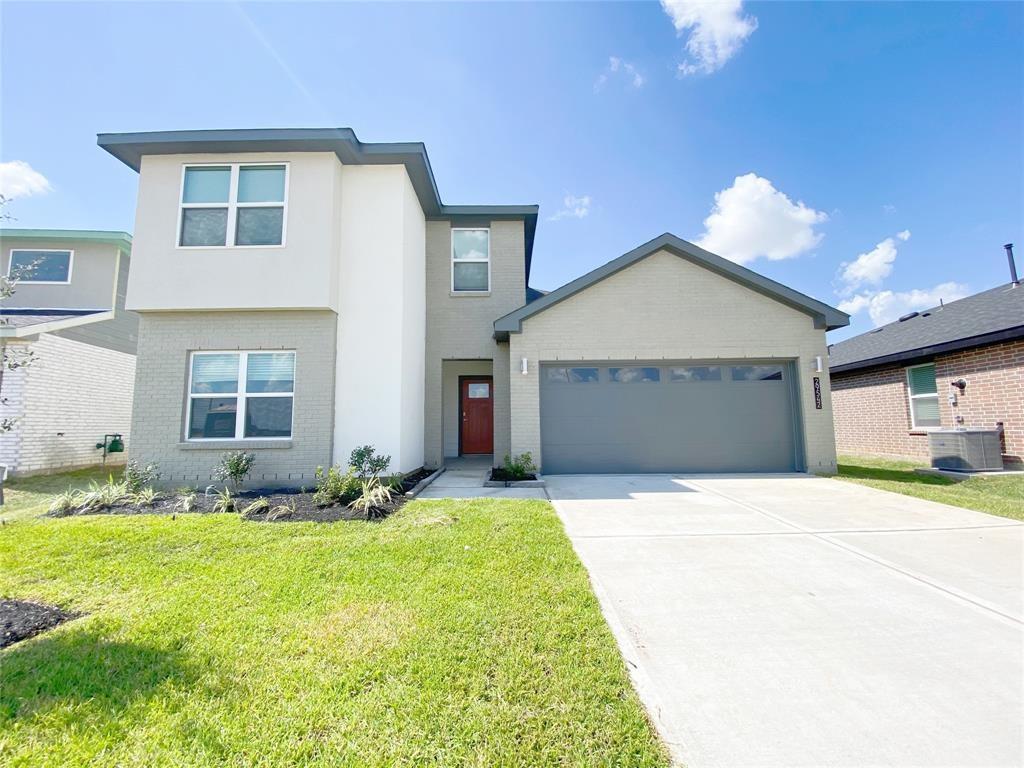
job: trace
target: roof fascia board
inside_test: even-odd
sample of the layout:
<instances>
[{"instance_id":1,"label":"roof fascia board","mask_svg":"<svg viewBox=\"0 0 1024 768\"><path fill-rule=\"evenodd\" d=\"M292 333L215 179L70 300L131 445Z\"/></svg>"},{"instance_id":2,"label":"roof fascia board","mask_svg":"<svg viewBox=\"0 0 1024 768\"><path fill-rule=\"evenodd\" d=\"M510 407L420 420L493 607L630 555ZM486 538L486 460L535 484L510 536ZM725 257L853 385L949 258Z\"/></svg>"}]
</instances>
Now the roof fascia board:
<instances>
[{"instance_id":1,"label":"roof fascia board","mask_svg":"<svg viewBox=\"0 0 1024 768\"><path fill-rule=\"evenodd\" d=\"M909 363L916 360L955 351L1024 338L1024 325L975 336L965 338L863 360L829 367L830 373L844 373L896 363Z\"/></svg>"},{"instance_id":2,"label":"roof fascia board","mask_svg":"<svg viewBox=\"0 0 1024 768\"><path fill-rule=\"evenodd\" d=\"M115 315L114 310L60 320L18 327L0 325L0 338L20 338L38 335L113 319Z\"/></svg>"},{"instance_id":3,"label":"roof fascia board","mask_svg":"<svg viewBox=\"0 0 1024 768\"><path fill-rule=\"evenodd\" d=\"M132 236L128 233L120 231L86 230L31 229L17 228L1 228L0 233L0 240L20 239L29 240L73 241L90 242L114 245L127 250L131 250Z\"/></svg>"},{"instance_id":4,"label":"roof fascia board","mask_svg":"<svg viewBox=\"0 0 1024 768\"><path fill-rule=\"evenodd\" d=\"M523 320L567 299L588 287L632 265L654 253L663 250L685 259L811 316L814 320L816 328L831 329L849 325L849 315L800 293L670 234L666 233L574 280L544 296L496 320L494 324L495 333L521 333Z\"/></svg>"}]
</instances>

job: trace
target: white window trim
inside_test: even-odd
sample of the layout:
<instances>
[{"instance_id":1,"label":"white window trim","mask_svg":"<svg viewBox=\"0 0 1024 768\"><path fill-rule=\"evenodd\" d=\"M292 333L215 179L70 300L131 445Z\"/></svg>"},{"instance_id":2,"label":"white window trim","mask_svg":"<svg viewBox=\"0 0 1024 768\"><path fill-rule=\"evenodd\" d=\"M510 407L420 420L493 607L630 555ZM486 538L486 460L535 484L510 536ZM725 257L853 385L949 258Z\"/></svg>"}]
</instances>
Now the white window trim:
<instances>
[{"instance_id":1,"label":"white window trim","mask_svg":"<svg viewBox=\"0 0 1024 768\"><path fill-rule=\"evenodd\" d=\"M284 248L287 241L288 205L290 181L290 163L286 161L261 162L225 162L187 163L182 165L180 184L177 223L175 235L175 248L183 250L262 249ZM237 217L237 209L247 207L282 207L282 226L281 243L276 245L235 245ZM238 182L240 167L283 166L285 170L284 191L284 198L282 202L267 202L243 203L237 202ZM209 245L187 246L181 244L183 212L188 208L209 209L227 207L226 241L224 245ZM221 203L187 203L183 202L185 178L188 168L209 168L226 167L230 168L230 177L228 201Z\"/></svg>"},{"instance_id":2,"label":"white window trim","mask_svg":"<svg viewBox=\"0 0 1024 768\"><path fill-rule=\"evenodd\" d=\"M492 284L490 249L491 237L491 227L452 227L451 232L450 255L450 292L454 295L479 295L490 295ZM486 259L476 259L456 258L454 246L455 233L461 231L487 231L487 254ZM487 263L488 269L486 290L464 290L456 289L454 276L456 262L465 263Z\"/></svg>"},{"instance_id":3,"label":"white window trim","mask_svg":"<svg viewBox=\"0 0 1024 768\"><path fill-rule=\"evenodd\" d=\"M57 248L29 248L13 247L9 249L7 278L16 280L18 285L67 285L71 283L73 275L74 259L75 252L73 249ZM39 252L43 253L62 252L69 254L68 278L64 281L42 280L25 280L16 278L11 275L11 270L13 266L13 254L15 251L22 252Z\"/></svg>"},{"instance_id":4,"label":"white window trim","mask_svg":"<svg viewBox=\"0 0 1024 768\"><path fill-rule=\"evenodd\" d=\"M930 362L905 367L905 373L907 386L908 402L908 407L910 412L911 424L911 429L918 431L925 431L941 429L941 425L934 425L920 426L916 424L915 414L913 404L915 399L935 398L937 407L940 405L937 383L937 370L936 373L936 393L932 394L923 394L913 395L910 373L912 369L935 366L934 362ZM941 421L941 408L940 410L940 423Z\"/></svg>"},{"instance_id":5,"label":"white window trim","mask_svg":"<svg viewBox=\"0 0 1024 768\"><path fill-rule=\"evenodd\" d=\"M295 403L294 403L297 368L294 364L296 356L295 350L281 349L261 349L247 350L230 349L226 350L210 350L194 351L189 355L187 394L188 402L184 427L185 442L212 443L220 442L257 441L275 441L290 440L294 438ZM248 354L279 354L289 353L293 355L293 388L291 392L266 393L250 393L239 391L232 393L192 393L192 383L195 357L207 355L239 355L238 380L238 389L245 388ZM292 418L288 436L245 437L244 432L247 401L249 397L257 398L268 397L292 397ZM193 401L197 399L220 399L233 397L237 399L235 436L222 438L194 438L190 436Z\"/></svg>"}]
</instances>

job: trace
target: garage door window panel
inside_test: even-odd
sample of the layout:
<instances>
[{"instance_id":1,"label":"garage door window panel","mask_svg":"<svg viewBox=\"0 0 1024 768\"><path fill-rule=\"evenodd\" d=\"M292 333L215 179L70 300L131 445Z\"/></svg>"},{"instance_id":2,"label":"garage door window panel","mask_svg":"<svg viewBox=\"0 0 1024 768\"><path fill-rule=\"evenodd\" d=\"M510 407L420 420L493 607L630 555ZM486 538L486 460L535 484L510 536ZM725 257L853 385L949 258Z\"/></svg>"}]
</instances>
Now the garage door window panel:
<instances>
[{"instance_id":1,"label":"garage door window panel","mask_svg":"<svg viewBox=\"0 0 1024 768\"><path fill-rule=\"evenodd\" d=\"M673 382L685 382L690 383L694 382L713 381L717 382L722 380L722 371L720 366L688 366L686 367L675 367L669 368L669 380Z\"/></svg>"},{"instance_id":2,"label":"garage door window panel","mask_svg":"<svg viewBox=\"0 0 1024 768\"><path fill-rule=\"evenodd\" d=\"M751 366L733 366L731 369L731 377L733 381L783 381L783 367L780 365L753 365Z\"/></svg>"},{"instance_id":3,"label":"garage door window panel","mask_svg":"<svg viewBox=\"0 0 1024 768\"><path fill-rule=\"evenodd\" d=\"M660 381L660 372L659 368L653 367L614 367L609 369L610 381L618 383L656 383Z\"/></svg>"}]
</instances>

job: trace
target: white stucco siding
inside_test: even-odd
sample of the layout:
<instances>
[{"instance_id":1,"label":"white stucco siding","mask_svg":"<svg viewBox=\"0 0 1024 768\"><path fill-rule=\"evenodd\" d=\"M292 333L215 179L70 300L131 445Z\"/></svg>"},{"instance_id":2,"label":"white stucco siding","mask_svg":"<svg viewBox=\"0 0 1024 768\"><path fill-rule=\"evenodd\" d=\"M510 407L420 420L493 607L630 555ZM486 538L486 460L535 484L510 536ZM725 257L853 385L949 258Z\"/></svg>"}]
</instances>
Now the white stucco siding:
<instances>
[{"instance_id":1,"label":"white stucco siding","mask_svg":"<svg viewBox=\"0 0 1024 768\"><path fill-rule=\"evenodd\" d=\"M825 330L815 329L812 317L663 250L650 256L523 322L523 332L510 335L510 354L513 371L510 375L512 447L514 453L528 452L540 457L539 362L557 360L702 360L752 358L794 359L797 371L806 467L810 472L835 472L835 446L827 371L814 373L815 356L826 356ZM814 408L813 376L821 377L822 409ZM528 359L529 373L525 377L518 372L523 357Z\"/></svg>"},{"instance_id":2,"label":"white stucco siding","mask_svg":"<svg viewBox=\"0 0 1024 768\"><path fill-rule=\"evenodd\" d=\"M334 153L298 153L248 153L224 155L196 154L143 156L140 172L132 266L128 294L128 308L137 310L256 309L337 309L334 287L337 213L336 199L340 193L340 163ZM177 248L180 197L183 169L187 164L277 162L289 164L284 245L280 247Z\"/></svg>"},{"instance_id":3,"label":"white stucco siding","mask_svg":"<svg viewBox=\"0 0 1024 768\"><path fill-rule=\"evenodd\" d=\"M381 452L392 456L392 471L407 471L422 466L423 436L423 368L425 327L424 294L424 221L422 211L407 198L412 191L404 166L346 166L343 170L340 241L341 249L338 288L338 324L334 460L344 464L353 448L370 442Z\"/></svg>"}]
</instances>

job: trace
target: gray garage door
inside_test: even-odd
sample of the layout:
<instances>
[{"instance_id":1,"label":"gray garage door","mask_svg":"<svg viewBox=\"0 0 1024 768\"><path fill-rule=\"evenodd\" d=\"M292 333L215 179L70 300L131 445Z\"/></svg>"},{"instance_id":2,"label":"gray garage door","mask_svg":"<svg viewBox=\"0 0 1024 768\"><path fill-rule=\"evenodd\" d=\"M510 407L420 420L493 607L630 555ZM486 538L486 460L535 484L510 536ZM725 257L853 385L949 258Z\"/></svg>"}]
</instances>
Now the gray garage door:
<instances>
[{"instance_id":1,"label":"gray garage door","mask_svg":"<svg viewBox=\"0 0 1024 768\"><path fill-rule=\"evenodd\" d=\"M790 472L798 468L793 365L785 362L745 360L729 363L658 362L542 364L540 392L543 472L550 474L569 473L740 472Z\"/></svg>"}]
</instances>

